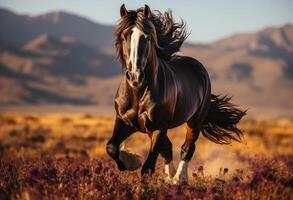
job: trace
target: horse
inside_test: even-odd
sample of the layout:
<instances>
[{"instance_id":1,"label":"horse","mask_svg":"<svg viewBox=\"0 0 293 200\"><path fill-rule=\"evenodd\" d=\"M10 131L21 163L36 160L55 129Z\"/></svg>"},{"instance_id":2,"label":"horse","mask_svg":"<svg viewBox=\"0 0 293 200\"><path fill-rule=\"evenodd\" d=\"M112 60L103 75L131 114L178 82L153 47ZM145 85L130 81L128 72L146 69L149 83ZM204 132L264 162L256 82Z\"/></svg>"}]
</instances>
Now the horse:
<instances>
[{"instance_id":1,"label":"horse","mask_svg":"<svg viewBox=\"0 0 293 200\"><path fill-rule=\"evenodd\" d=\"M172 11L168 10L163 14L159 11L151 11L148 5L136 10L126 10L124 3L120 8L120 19L114 31L116 52L123 69L123 75L115 97L116 118L112 136L106 146L106 150L109 155L116 163L119 171L128 170L119 156L120 152L120 145L131 135L136 132L141 132L147 134L151 140L151 144L148 156L141 169L141 176L154 173L157 158L159 154L164 158L166 181L174 184L188 182L188 164L194 154L196 142L201 132L209 140L219 144L228 144L234 141L241 142L242 132L236 125L246 113L230 102L231 98L226 96L211 94L211 82L207 71L201 63L193 58L176 54L187 37L185 22L176 23L172 16ZM186 123L186 134L184 143L181 147L179 167L176 172L173 162L172 144L167 134L168 129L180 126Z\"/></svg>"}]
</instances>

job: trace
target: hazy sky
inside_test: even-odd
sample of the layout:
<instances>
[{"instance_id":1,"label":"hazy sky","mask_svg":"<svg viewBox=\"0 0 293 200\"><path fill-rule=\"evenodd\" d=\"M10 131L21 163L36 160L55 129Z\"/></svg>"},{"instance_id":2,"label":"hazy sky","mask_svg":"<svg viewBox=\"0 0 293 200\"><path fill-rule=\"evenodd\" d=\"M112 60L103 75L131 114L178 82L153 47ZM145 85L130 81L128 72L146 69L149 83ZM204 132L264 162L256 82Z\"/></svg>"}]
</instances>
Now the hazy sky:
<instances>
[{"instance_id":1,"label":"hazy sky","mask_svg":"<svg viewBox=\"0 0 293 200\"><path fill-rule=\"evenodd\" d=\"M163 11L169 8L173 10L173 14L176 19L180 17L186 21L188 29L191 33L189 40L195 42L207 42L212 41L224 36L237 32L258 30L267 26L276 25L282 25L289 22L293 24L293 0L167 0L148 0L150 1L134 0L123 1L121 0L48 0L44 1L40 0L0 0L0 7L8 8L18 13L22 13L35 15L56 10L61 10L82 15L96 22L107 24L115 24L119 16L119 9L121 4L125 2L127 9L135 9L142 6L146 3L153 9Z\"/></svg>"}]
</instances>

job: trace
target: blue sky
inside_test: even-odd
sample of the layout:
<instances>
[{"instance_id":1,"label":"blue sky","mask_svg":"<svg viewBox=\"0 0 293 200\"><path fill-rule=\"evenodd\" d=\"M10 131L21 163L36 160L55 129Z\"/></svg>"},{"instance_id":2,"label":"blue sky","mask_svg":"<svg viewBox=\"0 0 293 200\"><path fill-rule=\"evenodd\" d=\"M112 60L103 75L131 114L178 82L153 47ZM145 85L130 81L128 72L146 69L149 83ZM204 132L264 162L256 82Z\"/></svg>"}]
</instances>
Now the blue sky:
<instances>
[{"instance_id":1,"label":"blue sky","mask_svg":"<svg viewBox=\"0 0 293 200\"><path fill-rule=\"evenodd\" d=\"M8 8L18 13L35 15L58 10L66 11L84 16L96 22L107 24L115 24L119 16L119 9L121 4L125 2L127 9L135 9L142 6L146 3L153 9L163 11L169 8L173 10L173 14L176 19L180 17L186 21L188 29L192 33L189 37L189 41L198 42L209 42L228 35L238 32L254 31L269 26L278 26L287 23L293 23L293 0L167 0L152 0L148 1L136 0L130 0L126 1L118 0L48 0L0 0L0 7Z\"/></svg>"}]
</instances>

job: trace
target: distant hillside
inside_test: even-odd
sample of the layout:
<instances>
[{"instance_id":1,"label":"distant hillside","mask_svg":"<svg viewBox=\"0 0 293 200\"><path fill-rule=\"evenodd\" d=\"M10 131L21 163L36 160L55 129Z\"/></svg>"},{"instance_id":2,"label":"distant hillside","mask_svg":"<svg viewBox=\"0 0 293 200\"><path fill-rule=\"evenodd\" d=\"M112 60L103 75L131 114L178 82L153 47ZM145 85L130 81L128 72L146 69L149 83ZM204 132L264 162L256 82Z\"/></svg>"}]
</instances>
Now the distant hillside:
<instances>
[{"instance_id":1,"label":"distant hillside","mask_svg":"<svg viewBox=\"0 0 293 200\"><path fill-rule=\"evenodd\" d=\"M268 110L278 110L286 108L293 109L293 101L289 100L293 98L292 87L293 89L293 25L288 24L281 27L275 27L267 28L257 32L236 34L207 45L189 45L183 49L183 53L199 59L207 68L212 78L212 86L214 91L221 93L227 93L234 96L234 98L239 104L246 105L253 110L258 110L258 112L268 112Z\"/></svg>"},{"instance_id":2,"label":"distant hillside","mask_svg":"<svg viewBox=\"0 0 293 200\"><path fill-rule=\"evenodd\" d=\"M104 107L113 106L113 99L121 74L121 69L113 54L112 37L113 26L100 25L78 16L62 12L56 12L32 17L23 15L18 15L8 10L0 9L0 21L1 25L0 38L0 107L34 105L98 105ZM232 95L235 102L245 108L249 108L249 112L253 114L279 116L292 116L293 100L293 25L288 24L280 27L270 27L256 32L236 34L209 44L185 44L180 53L196 58L206 66L212 80L212 91L216 94L222 93Z\"/></svg>"},{"instance_id":3,"label":"distant hillside","mask_svg":"<svg viewBox=\"0 0 293 200\"><path fill-rule=\"evenodd\" d=\"M64 12L58 11L36 16L18 15L8 10L0 9L0 22L1 26L0 37L0 44L11 46L15 46L19 47L24 45L29 41L42 34L47 33L54 36L59 37L66 36L73 37L85 44L92 46L111 46L113 39L112 35L113 31L113 26L108 26L95 23L85 18L75 15Z\"/></svg>"},{"instance_id":4,"label":"distant hillside","mask_svg":"<svg viewBox=\"0 0 293 200\"><path fill-rule=\"evenodd\" d=\"M0 93L2 97L0 100L0 104L16 105L27 104L36 104L65 103L78 105L97 104L101 98L96 98L95 96L102 84L98 80L112 77L121 73L121 69L117 64L114 58L105 54L97 49L77 42L75 39L66 37L56 38L48 34L44 34L37 37L20 48L2 48L0 51ZM103 94L107 95L107 91ZM90 89L94 90L89 92Z\"/></svg>"}]
</instances>

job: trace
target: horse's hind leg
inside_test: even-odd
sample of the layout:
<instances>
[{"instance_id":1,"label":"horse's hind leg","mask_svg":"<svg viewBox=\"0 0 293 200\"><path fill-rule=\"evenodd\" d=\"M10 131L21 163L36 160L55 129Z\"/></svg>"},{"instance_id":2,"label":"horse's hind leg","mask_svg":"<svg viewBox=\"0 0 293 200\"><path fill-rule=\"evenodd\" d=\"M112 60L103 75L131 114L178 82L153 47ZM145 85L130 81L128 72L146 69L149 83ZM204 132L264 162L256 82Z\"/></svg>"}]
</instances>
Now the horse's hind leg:
<instances>
[{"instance_id":1,"label":"horse's hind leg","mask_svg":"<svg viewBox=\"0 0 293 200\"><path fill-rule=\"evenodd\" d=\"M174 167L173 160L172 144L168 136L166 136L163 144L160 150L160 155L164 158L165 166L165 174L166 176L165 181L167 182L171 182L174 175L175 175L176 171Z\"/></svg>"},{"instance_id":2,"label":"horse's hind leg","mask_svg":"<svg viewBox=\"0 0 293 200\"><path fill-rule=\"evenodd\" d=\"M181 147L181 152L180 156L181 160L178 167L177 171L174 177L173 178L173 182L174 184L188 182L188 163L191 159L194 153L195 149L195 142L198 138L199 137L200 129L196 128L192 128L191 126L187 124L187 129L185 141L183 145Z\"/></svg>"}]
</instances>

